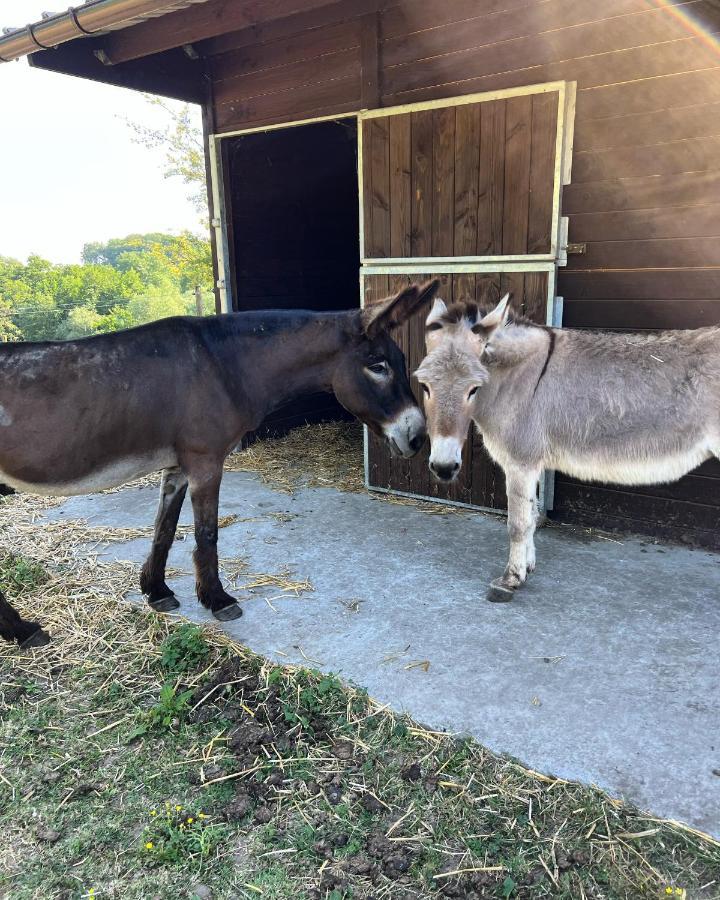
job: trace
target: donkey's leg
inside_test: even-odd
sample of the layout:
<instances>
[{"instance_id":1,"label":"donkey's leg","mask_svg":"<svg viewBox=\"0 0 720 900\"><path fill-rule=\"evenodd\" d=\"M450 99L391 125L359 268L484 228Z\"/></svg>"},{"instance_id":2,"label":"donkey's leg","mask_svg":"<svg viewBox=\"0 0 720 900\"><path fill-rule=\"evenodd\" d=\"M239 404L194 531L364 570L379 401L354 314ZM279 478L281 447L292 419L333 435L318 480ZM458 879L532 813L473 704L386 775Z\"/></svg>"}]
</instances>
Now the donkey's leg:
<instances>
[{"instance_id":1,"label":"donkey's leg","mask_svg":"<svg viewBox=\"0 0 720 900\"><path fill-rule=\"evenodd\" d=\"M8 641L16 640L23 649L46 645L51 639L38 623L23 620L17 612L7 600L2 592L0 592L0 637Z\"/></svg>"},{"instance_id":2,"label":"donkey's leg","mask_svg":"<svg viewBox=\"0 0 720 900\"><path fill-rule=\"evenodd\" d=\"M150 553L141 571L140 582L142 592L147 596L149 605L156 611L167 612L178 608L179 604L172 591L165 582L165 570L168 555L174 539L178 521L188 484L187 477L178 467L163 470L159 503L155 521L153 541Z\"/></svg>"},{"instance_id":3,"label":"donkey's leg","mask_svg":"<svg viewBox=\"0 0 720 900\"><path fill-rule=\"evenodd\" d=\"M535 559L534 544L534 533L537 519L536 498L537 484L541 470L513 468L506 471L506 483L508 502L508 529L510 540L510 551L508 564L502 577L492 582L487 597L493 602L506 602L512 599L513 593L526 579L529 564L534 568Z\"/></svg>"},{"instance_id":4,"label":"donkey's leg","mask_svg":"<svg viewBox=\"0 0 720 900\"><path fill-rule=\"evenodd\" d=\"M220 482L223 474L222 461L209 460L200 458L185 466L189 481L195 526L196 549L194 555L196 574L196 586L198 599L219 621L228 621L239 617L243 613L235 599L224 590L219 577L217 548L218 536L218 511Z\"/></svg>"}]
</instances>

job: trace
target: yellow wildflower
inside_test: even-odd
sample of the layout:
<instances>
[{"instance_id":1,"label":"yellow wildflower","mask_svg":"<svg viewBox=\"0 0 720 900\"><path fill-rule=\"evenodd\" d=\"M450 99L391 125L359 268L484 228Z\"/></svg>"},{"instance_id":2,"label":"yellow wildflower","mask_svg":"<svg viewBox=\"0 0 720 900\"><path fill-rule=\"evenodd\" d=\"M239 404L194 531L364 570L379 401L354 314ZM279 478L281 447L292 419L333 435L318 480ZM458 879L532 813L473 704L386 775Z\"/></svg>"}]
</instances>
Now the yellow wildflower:
<instances>
[{"instance_id":1,"label":"yellow wildflower","mask_svg":"<svg viewBox=\"0 0 720 900\"><path fill-rule=\"evenodd\" d=\"M182 811L182 806L176 804L175 806L175 810L178 811Z\"/></svg>"},{"instance_id":2,"label":"yellow wildflower","mask_svg":"<svg viewBox=\"0 0 720 900\"><path fill-rule=\"evenodd\" d=\"M203 819L207 818L209 817L205 814L201 812L198 814L198 818Z\"/></svg>"},{"instance_id":3,"label":"yellow wildflower","mask_svg":"<svg viewBox=\"0 0 720 900\"><path fill-rule=\"evenodd\" d=\"M189 824L193 823L194 819L193 817L188 817L187 819L187 823Z\"/></svg>"},{"instance_id":4,"label":"yellow wildflower","mask_svg":"<svg viewBox=\"0 0 720 900\"><path fill-rule=\"evenodd\" d=\"M157 815L157 811L154 809L150 811L150 816L154 817Z\"/></svg>"},{"instance_id":5,"label":"yellow wildflower","mask_svg":"<svg viewBox=\"0 0 720 900\"><path fill-rule=\"evenodd\" d=\"M148 841L145 845L145 849L150 850L152 850L154 846L154 845L152 841Z\"/></svg>"}]
</instances>

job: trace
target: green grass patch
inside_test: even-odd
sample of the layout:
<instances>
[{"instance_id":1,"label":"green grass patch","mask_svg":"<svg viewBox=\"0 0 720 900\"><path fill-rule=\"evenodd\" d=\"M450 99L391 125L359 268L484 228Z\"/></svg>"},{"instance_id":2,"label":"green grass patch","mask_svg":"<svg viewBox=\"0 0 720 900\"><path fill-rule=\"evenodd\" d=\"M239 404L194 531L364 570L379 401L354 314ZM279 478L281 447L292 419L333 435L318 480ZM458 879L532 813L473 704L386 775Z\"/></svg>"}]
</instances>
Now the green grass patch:
<instances>
[{"instance_id":1,"label":"green grass patch","mask_svg":"<svg viewBox=\"0 0 720 900\"><path fill-rule=\"evenodd\" d=\"M0 580L3 586L11 596L17 596L42 586L48 579L48 574L40 564L24 557L9 552L0 558Z\"/></svg>"},{"instance_id":2,"label":"green grass patch","mask_svg":"<svg viewBox=\"0 0 720 900\"><path fill-rule=\"evenodd\" d=\"M201 627L191 624L184 624L179 626L166 637L160 648L161 652L160 661L162 667L168 674L179 674L189 672L195 669L209 657L210 650Z\"/></svg>"}]
</instances>

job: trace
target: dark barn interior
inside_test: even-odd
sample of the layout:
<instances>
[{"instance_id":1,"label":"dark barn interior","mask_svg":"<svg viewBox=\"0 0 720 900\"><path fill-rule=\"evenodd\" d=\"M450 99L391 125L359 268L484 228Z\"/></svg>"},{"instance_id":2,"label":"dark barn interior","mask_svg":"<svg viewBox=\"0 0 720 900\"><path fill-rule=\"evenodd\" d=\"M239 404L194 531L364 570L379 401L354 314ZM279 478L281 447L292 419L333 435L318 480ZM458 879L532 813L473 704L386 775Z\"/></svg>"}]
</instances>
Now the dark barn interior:
<instances>
[{"instance_id":1,"label":"dark barn interior","mask_svg":"<svg viewBox=\"0 0 720 900\"><path fill-rule=\"evenodd\" d=\"M230 267L233 277L232 293L238 310L282 309L340 310L358 308L359 230L357 163L357 122L351 118L229 137L223 144L223 163L229 233ZM280 433L300 423L350 417L331 395L325 393L296 399L275 412L264 422L261 432Z\"/></svg>"}]
</instances>

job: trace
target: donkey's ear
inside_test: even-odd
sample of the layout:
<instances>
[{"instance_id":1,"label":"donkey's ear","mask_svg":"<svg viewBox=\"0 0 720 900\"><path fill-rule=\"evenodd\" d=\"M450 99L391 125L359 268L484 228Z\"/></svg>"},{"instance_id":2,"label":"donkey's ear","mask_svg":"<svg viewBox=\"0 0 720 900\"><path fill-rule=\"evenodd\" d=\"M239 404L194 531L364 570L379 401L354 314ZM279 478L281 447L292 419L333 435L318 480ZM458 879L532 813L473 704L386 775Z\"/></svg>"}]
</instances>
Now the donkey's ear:
<instances>
[{"instance_id":1,"label":"donkey's ear","mask_svg":"<svg viewBox=\"0 0 720 900\"><path fill-rule=\"evenodd\" d=\"M425 323L426 329L433 325L438 324L442 318L447 312L447 306L443 300L439 297L434 300L433 305Z\"/></svg>"},{"instance_id":2,"label":"donkey's ear","mask_svg":"<svg viewBox=\"0 0 720 900\"><path fill-rule=\"evenodd\" d=\"M506 325L509 314L509 305L510 295L508 292L493 310L477 322L472 329L474 333L484 333L488 335L492 334L496 329Z\"/></svg>"},{"instance_id":3,"label":"donkey's ear","mask_svg":"<svg viewBox=\"0 0 720 900\"><path fill-rule=\"evenodd\" d=\"M397 295L363 310L362 317L363 328L368 338L373 339L379 335L382 331L394 329L409 319L417 310L434 296L440 286L440 280L436 279L420 286L416 284L411 285L401 291Z\"/></svg>"}]
</instances>

